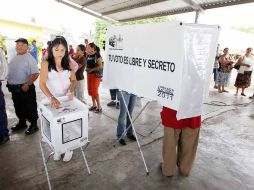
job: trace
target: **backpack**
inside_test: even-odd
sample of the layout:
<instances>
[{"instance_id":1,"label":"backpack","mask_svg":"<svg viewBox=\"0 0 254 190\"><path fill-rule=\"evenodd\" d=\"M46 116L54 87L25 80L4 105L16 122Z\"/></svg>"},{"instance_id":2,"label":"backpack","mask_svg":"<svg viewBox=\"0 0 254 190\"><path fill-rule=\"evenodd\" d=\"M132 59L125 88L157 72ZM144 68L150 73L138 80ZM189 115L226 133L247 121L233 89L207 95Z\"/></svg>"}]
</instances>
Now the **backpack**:
<instances>
[{"instance_id":1,"label":"backpack","mask_svg":"<svg viewBox=\"0 0 254 190\"><path fill-rule=\"evenodd\" d=\"M104 62L102 59L102 68L98 71L95 72L96 77L101 78L103 77L103 68ZM97 63L97 57L95 53L95 60L94 58L96 65Z\"/></svg>"},{"instance_id":2,"label":"backpack","mask_svg":"<svg viewBox=\"0 0 254 190\"><path fill-rule=\"evenodd\" d=\"M98 78L102 78L103 76L103 70L104 62L102 59L102 68L98 71L95 72L95 74ZM95 54L95 62L97 65L97 57Z\"/></svg>"}]
</instances>

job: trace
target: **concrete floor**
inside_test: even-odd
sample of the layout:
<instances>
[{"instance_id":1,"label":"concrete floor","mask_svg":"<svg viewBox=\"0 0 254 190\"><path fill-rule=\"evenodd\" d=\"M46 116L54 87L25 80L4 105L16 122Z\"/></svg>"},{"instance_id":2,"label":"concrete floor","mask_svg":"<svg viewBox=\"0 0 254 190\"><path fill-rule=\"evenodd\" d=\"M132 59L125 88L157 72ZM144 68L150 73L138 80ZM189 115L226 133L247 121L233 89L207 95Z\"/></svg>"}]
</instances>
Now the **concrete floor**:
<instances>
[{"instance_id":1,"label":"concrete floor","mask_svg":"<svg viewBox=\"0 0 254 190\"><path fill-rule=\"evenodd\" d=\"M224 102L227 106L204 105L203 122L195 165L189 177L182 177L177 174L171 178L163 177L159 169L159 164L162 160L161 152L162 142L162 127L160 123L160 114L161 107L156 102L152 102L136 121L135 125L150 174L146 175L145 169L136 143L127 141L127 146L120 146L116 141L116 122L119 110L107 107L106 104L109 100L109 94L108 90L101 88L103 110L103 114L90 113L89 124L89 139L91 143L85 151L92 175L88 175L80 150L75 150L72 161L68 163L64 163L61 161L55 162L51 157L47 164L51 181L52 189L67 190L75 189L116 190L153 190L157 189L200 190L254 190L254 104L247 98L233 95L235 89L230 88L230 93L226 94L218 94L212 87L207 102L217 101ZM25 136L24 131L17 133L10 132L11 141L4 145L0 145L0 189L7 190L38 189L48 189L47 179L45 173L39 144L41 135L39 132L31 136ZM15 125L17 121L13 107L10 94L4 89L6 96L7 109L9 121L9 128ZM50 150L47 144L43 143L44 152L49 156ZM141 105L136 107L133 116L137 115L141 109ZM42 93L40 92L37 83L38 101L42 99ZM245 91L250 96L254 90L253 87ZM140 104L144 105L148 101L145 99L141 99Z\"/></svg>"}]
</instances>

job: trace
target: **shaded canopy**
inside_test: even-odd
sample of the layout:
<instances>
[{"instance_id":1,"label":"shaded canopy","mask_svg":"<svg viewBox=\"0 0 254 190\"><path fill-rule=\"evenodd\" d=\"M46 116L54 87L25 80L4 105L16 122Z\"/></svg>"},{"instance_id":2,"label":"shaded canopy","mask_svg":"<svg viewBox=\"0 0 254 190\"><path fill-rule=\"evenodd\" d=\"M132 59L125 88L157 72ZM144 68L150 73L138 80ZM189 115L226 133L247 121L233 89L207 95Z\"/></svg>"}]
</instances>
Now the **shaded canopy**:
<instances>
[{"instance_id":1,"label":"shaded canopy","mask_svg":"<svg viewBox=\"0 0 254 190\"><path fill-rule=\"evenodd\" d=\"M254 0L55 0L64 4L96 17L107 20L125 22L123 21L127 21L143 19L161 16L171 15L196 11L202 11L207 9L216 8L235 5L248 3L252 3Z\"/></svg>"}]
</instances>

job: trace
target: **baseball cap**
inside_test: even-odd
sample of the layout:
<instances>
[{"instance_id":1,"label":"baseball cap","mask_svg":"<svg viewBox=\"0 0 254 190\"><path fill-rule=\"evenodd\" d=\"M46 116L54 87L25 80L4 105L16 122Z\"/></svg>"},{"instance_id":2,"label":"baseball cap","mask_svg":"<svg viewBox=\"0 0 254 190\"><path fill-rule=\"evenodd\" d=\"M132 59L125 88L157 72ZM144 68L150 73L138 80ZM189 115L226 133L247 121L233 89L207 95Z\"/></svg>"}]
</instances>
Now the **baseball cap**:
<instances>
[{"instance_id":1,"label":"baseball cap","mask_svg":"<svg viewBox=\"0 0 254 190\"><path fill-rule=\"evenodd\" d=\"M16 42L21 42L28 45L28 41L24 38L20 38L15 41Z\"/></svg>"}]
</instances>

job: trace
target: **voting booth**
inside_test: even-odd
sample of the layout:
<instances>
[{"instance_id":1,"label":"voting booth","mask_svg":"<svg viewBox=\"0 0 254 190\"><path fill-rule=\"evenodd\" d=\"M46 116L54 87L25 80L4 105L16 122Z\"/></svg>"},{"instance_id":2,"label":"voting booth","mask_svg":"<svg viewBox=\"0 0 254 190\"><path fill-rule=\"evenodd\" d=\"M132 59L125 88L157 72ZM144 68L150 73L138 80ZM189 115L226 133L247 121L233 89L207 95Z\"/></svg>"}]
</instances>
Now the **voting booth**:
<instances>
[{"instance_id":1,"label":"voting booth","mask_svg":"<svg viewBox=\"0 0 254 190\"><path fill-rule=\"evenodd\" d=\"M177 118L181 119L193 117L201 115L203 102L208 94L209 82L213 69L220 27L215 25L189 24L176 21L172 22L141 24L134 25L112 26L107 30L104 64L103 83L104 87L111 89L120 89L149 99L158 101L162 106L168 107L177 111Z\"/></svg>"},{"instance_id":2,"label":"voting booth","mask_svg":"<svg viewBox=\"0 0 254 190\"><path fill-rule=\"evenodd\" d=\"M61 153L81 147L87 144L88 140L88 107L83 103L78 100L79 99L73 98L72 100L68 100L68 97L62 97L57 99L61 102L61 107L58 109L52 108L48 99L43 99L39 105L39 112L41 124L41 133L43 138L50 146L54 152Z\"/></svg>"},{"instance_id":3,"label":"voting booth","mask_svg":"<svg viewBox=\"0 0 254 190\"><path fill-rule=\"evenodd\" d=\"M122 91L126 91L135 95L158 101L163 106L168 107L177 111L177 120L198 116L202 114L202 106L204 101L208 94L210 76L213 70L220 27L215 25L188 24L176 21L176 22L155 23L131 25L115 25L107 29L104 63L103 83L104 87L111 89L118 89L122 97ZM128 116L132 125L133 131L137 139L137 143L144 163L147 174L149 174L132 119L128 111L127 112ZM126 134L127 128L124 132L118 140ZM124 102L127 111L128 109L126 103ZM144 107L141 112L146 108Z\"/></svg>"}]
</instances>

